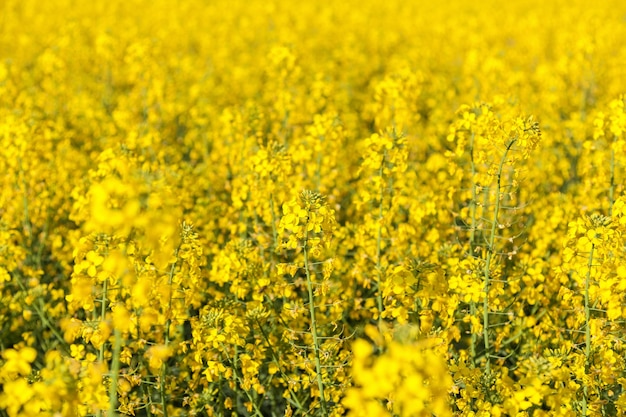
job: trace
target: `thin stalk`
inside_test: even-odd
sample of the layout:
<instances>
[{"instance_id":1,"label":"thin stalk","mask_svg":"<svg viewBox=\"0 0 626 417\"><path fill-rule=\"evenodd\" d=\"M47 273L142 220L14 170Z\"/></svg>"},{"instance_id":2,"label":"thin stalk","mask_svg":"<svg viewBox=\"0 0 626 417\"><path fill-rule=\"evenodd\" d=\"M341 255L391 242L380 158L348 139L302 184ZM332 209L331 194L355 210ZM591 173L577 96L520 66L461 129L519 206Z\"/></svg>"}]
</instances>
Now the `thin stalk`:
<instances>
[{"instance_id":1,"label":"thin stalk","mask_svg":"<svg viewBox=\"0 0 626 417\"><path fill-rule=\"evenodd\" d=\"M613 148L611 148L610 169L610 176L609 199L609 210L608 212L610 217L612 215L612 211L614 200L615 178L615 152Z\"/></svg>"},{"instance_id":2,"label":"thin stalk","mask_svg":"<svg viewBox=\"0 0 626 417\"><path fill-rule=\"evenodd\" d=\"M106 303L108 287L108 278L103 281L103 288L100 301L101 305L100 306L100 322L104 321L106 313ZM99 362L104 363L105 343L102 343L99 350L98 357ZM101 417L103 414L102 410L98 410L97 415L99 417ZM94 307L94 317L96 312Z\"/></svg>"},{"instance_id":3,"label":"thin stalk","mask_svg":"<svg viewBox=\"0 0 626 417\"><path fill-rule=\"evenodd\" d=\"M323 416L327 416L327 411L322 374L320 355L320 347L317 330L313 289L312 281L310 272L308 252L308 230L305 234L303 247L304 263L307 282L307 286L309 301L309 308L311 323L311 327L314 346L314 352L318 386L320 394L320 399L322 414Z\"/></svg>"},{"instance_id":4,"label":"thin stalk","mask_svg":"<svg viewBox=\"0 0 626 417\"><path fill-rule=\"evenodd\" d=\"M477 185L474 179L476 176L476 167L475 167L473 151L474 133L471 134L470 141L470 163L472 183L472 197L470 203L471 224L470 231L470 256L473 257L475 253L476 237L476 227L477 229L476 219Z\"/></svg>"},{"instance_id":5,"label":"thin stalk","mask_svg":"<svg viewBox=\"0 0 626 417\"><path fill-rule=\"evenodd\" d=\"M284 372L280 365L280 361L278 356L272 346L269 337L265 331L259 319L255 319L262 335L266 342L268 350L270 353L281 375L286 382L290 379ZM295 406L300 410L305 409L295 394L287 384L287 389Z\"/></svg>"},{"instance_id":6,"label":"thin stalk","mask_svg":"<svg viewBox=\"0 0 626 417\"><path fill-rule=\"evenodd\" d=\"M320 189L321 178L322 156L322 152L318 152L316 159L315 181L315 189ZM324 135L322 135L318 138L321 143L325 142L324 141Z\"/></svg>"},{"instance_id":7,"label":"thin stalk","mask_svg":"<svg viewBox=\"0 0 626 417\"><path fill-rule=\"evenodd\" d=\"M148 402L145 409L147 410L149 414L153 414L149 411L152 409L152 404L153 392L152 388L153 382L149 382L145 384L148 394L147 399L148 397ZM143 366L146 367L146 365L144 362Z\"/></svg>"},{"instance_id":8,"label":"thin stalk","mask_svg":"<svg viewBox=\"0 0 626 417\"><path fill-rule=\"evenodd\" d=\"M254 415L259 417L263 417L263 415L257 404L257 402L251 395L249 390L243 390L254 410ZM244 383L242 376L237 372L237 365L234 358L232 360L228 358L232 365L233 375L241 387ZM227 348L223 344L219 344L224 352L227 352Z\"/></svg>"},{"instance_id":9,"label":"thin stalk","mask_svg":"<svg viewBox=\"0 0 626 417\"><path fill-rule=\"evenodd\" d=\"M272 269L273 268L274 264L274 257L273 255L276 250L278 246L278 234L276 226L277 220L275 210L275 205L274 201L273 194L270 194L270 205L272 220L272 233L273 241L271 265Z\"/></svg>"},{"instance_id":10,"label":"thin stalk","mask_svg":"<svg viewBox=\"0 0 626 417\"><path fill-rule=\"evenodd\" d=\"M469 145L470 149L470 163L472 183L472 197L470 203L471 224L470 229L470 257L474 259L475 253L476 237L477 221L476 223L477 193L477 185L474 180L476 176L476 169L474 159L474 139L475 135L473 132L470 137L470 141ZM476 358L476 347L478 336L476 332L470 328L471 335L470 354L475 364ZM471 318L475 316L477 312L476 302L472 301L470 303L470 310Z\"/></svg>"},{"instance_id":11,"label":"thin stalk","mask_svg":"<svg viewBox=\"0 0 626 417\"><path fill-rule=\"evenodd\" d=\"M28 245L34 248L33 235L33 229L29 213L29 203L27 194L28 186L25 179L22 164L22 159L18 157L19 171L19 178L21 178L23 210L23 217L22 224L23 228L27 233ZM48 319L45 313L45 308L43 300L39 297L38 301L39 305L32 304L32 306L42 322L52 333L61 344L62 348L67 352L67 344L63 337ZM45 239L47 238L50 217L48 216L42 232L43 236L39 244L36 257L34 260L37 269L41 269L41 261ZM22 291L27 292L27 290L19 275L16 280Z\"/></svg>"},{"instance_id":12,"label":"thin stalk","mask_svg":"<svg viewBox=\"0 0 626 417\"><path fill-rule=\"evenodd\" d=\"M120 356L122 341L121 333L119 329L115 328L114 333L115 338L112 355L111 374L111 383L109 389L109 404L108 417L113 417L117 416L116 410L117 408L117 390L118 378L120 370Z\"/></svg>"},{"instance_id":13,"label":"thin stalk","mask_svg":"<svg viewBox=\"0 0 626 417\"><path fill-rule=\"evenodd\" d=\"M239 352L238 345L235 345L233 361L233 371L237 376L236 368L237 364L239 361ZM236 406L238 410L242 405L242 399L240 393L241 392L236 392ZM254 404L256 409L256 403L252 401L248 392L246 390L246 394L248 397L250 402Z\"/></svg>"},{"instance_id":14,"label":"thin stalk","mask_svg":"<svg viewBox=\"0 0 626 417\"><path fill-rule=\"evenodd\" d=\"M103 292L101 296L101 300L100 319L102 321L104 321L106 313L106 302L108 287L108 279L105 279L103 283ZM103 343L100 348L99 355L99 360L102 362L104 359L104 352L105 348Z\"/></svg>"},{"instance_id":15,"label":"thin stalk","mask_svg":"<svg viewBox=\"0 0 626 417\"><path fill-rule=\"evenodd\" d=\"M141 393L141 397L144 398L151 398L149 386L147 388L146 385L142 380L142 383L139 385ZM147 404L144 405L145 412L147 417L152 417L151 407Z\"/></svg>"},{"instance_id":16,"label":"thin stalk","mask_svg":"<svg viewBox=\"0 0 626 417\"><path fill-rule=\"evenodd\" d=\"M470 355L475 365L476 361L476 346L478 338L478 336L476 332L471 328L473 327L471 321L470 324L471 339L470 350ZM477 311L476 302L472 301L470 303L470 313L471 317L474 317L477 313Z\"/></svg>"},{"instance_id":17,"label":"thin stalk","mask_svg":"<svg viewBox=\"0 0 626 417\"><path fill-rule=\"evenodd\" d=\"M288 145L288 138L290 137L290 133L288 129L289 125L290 111L285 111L284 116L282 122L282 127L281 131L283 139L283 145L286 149Z\"/></svg>"},{"instance_id":18,"label":"thin stalk","mask_svg":"<svg viewBox=\"0 0 626 417\"><path fill-rule=\"evenodd\" d=\"M273 241L275 247L277 246L278 236L276 226L276 221L275 206L273 196L271 193L270 198L270 205L272 217L272 233L274 241L274 243Z\"/></svg>"},{"instance_id":19,"label":"thin stalk","mask_svg":"<svg viewBox=\"0 0 626 417\"><path fill-rule=\"evenodd\" d=\"M383 207L384 195L384 187L381 183L380 199L376 245L376 269L377 273L376 277L377 281L377 304L379 313L378 316L378 323L380 324L382 320L383 306L382 290L381 286L382 278L382 265L381 261L382 251L382 224L384 213ZM386 153L385 151L379 171L379 178L382 180L384 172L384 166L386 157Z\"/></svg>"},{"instance_id":20,"label":"thin stalk","mask_svg":"<svg viewBox=\"0 0 626 417\"><path fill-rule=\"evenodd\" d=\"M49 213L44 224L36 254L35 262L38 269L42 269L42 262L43 252L45 248L45 242L48 237L51 219L51 210L49 210Z\"/></svg>"},{"instance_id":21,"label":"thin stalk","mask_svg":"<svg viewBox=\"0 0 626 417\"><path fill-rule=\"evenodd\" d=\"M58 341L63 350L67 353L69 353L67 343L61 334L52 324L48 319L45 313L46 310L44 304L43 300L39 297L38 302L39 305L33 303L32 306L34 308L37 315L46 328L47 327ZM27 291L26 287L22 281L21 277L17 273L15 276L18 284L23 292Z\"/></svg>"},{"instance_id":22,"label":"thin stalk","mask_svg":"<svg viewBox=\"0 0 626 417\"><path fill-rule=\"evenodd\" d=\"M236 369L236 366L239 361L239 347L236 343L234 347L233 370L234 369ZM241 404L241 396L237 392L236 399L236 403L238 410ZM237 303L240 303L239 299L235 294L235 299Z\"/></svg>"},{"instance_id":23,"label":"thin stalk","mask_svg":"<svg viewBox=\"0 0 626 417\"><path fill-rule=\"evenodd\" d=\"M238 224L242 224L246 226L245 227L244 230L240 231L239 235L239 239L243 240L246 239L248 226L247 220L244 216L244 214L243 210L239 212L239 219Z\"/></svg>"},{"instance_id":24,"label":"thin stalk","mask_svg":"<svg viewBox=\"0 0 626 417\"><path fill-rule=\"evenodd\" d=\"M166 366L167 366L164 361L161 367L159 381L159 391L162 410L164 417L168 416L166 399L166 386L165 388Z\"/></svg>"},{"instance_id":25,"label":"thin stalk","mask_svg":"<svg viewBox=\"0 0 626 417\"><path fill-rule=\"evenodd\" d=\"M589 373L591 350L591 342L590 319L590 306L589 291L591 276L591 271L595 246L592 244L588 260L586 277L585 278L585 292L584 296L585 308L585 373ZM587 416L587 409L588 387L584 382L583 385L582 416Z\"/></svg>"},{"instance_id":26,"label":"thin stalk","mask_svg":"<svg viewBox=\"0 0 626 417\"><path fill-rule=\"evenodd\" d=\"M27 234L29 239L28 244L31 245L33 244L33 233L31 219L30 221L29 208L28 196L27 194L28 186L25 179L24 171L22 165L22 159L18 157L19 171L19 176L21 180L22 191L23 213L23 227Z\"/></svg>"},{"instance_id":27,"label":"thin stalk","mask_svg":"<svg viewBox=\"0 0 626 417\"><path fill-rule=\"evenodd\" d=\"M55 328L47 317L45 313L46 309L44 302L40 297L38 301L40 305L36 307L34 303L33 306L42 322L52 333L55 337L60 343L62 348L65 352L69 352L67 347L67 343L64 338L59 331Z\"/></svg>"},{"instance_id":28,"label":"thin stalk","mask_svg":"<svg viewBox=\"0 0 626 417\"><path fill-rule=\"evenodd\" d=\"M489 291L489 269L485 266L485 271L484 290L485 294L483 300L483 336L485 348L486 362L486 372L489 373L490 369L490 357L489 348L490 348L488 331L489 327L488 293ZM490 255L488 252L486 266L489 264L490 259Z\"/></svg>"},{"instance_id":29,"label":"thin stalk","mask_svg":"<svg viewBox=\"0 0 626 417\"><path fill-rule=\"evenodd\" d=\"M169 347L170 337L171 318L172 302L172 295L173 291L172 287L174 274L177 262L174 262L171 267L168 276L168 285L170 289L167 311L168 316L166 320L164 332L164 342L166 347ZM168 417L167 406L165 398L166 398L166 391L165 384L167 365L164 361L161 366L159 382L160 382L160 399L164 417ZM177 260L180 246L179 246L174 253Z\"/></svg>"},{"instance_id":30,"label":"thin stalk","mask_svg":"<svg viewBox=\"0 0 626 417\"><path fill-rule=\"evenodd\" d=\"M501 179L505 161L509 151L516 141L514 138L507 146L500 162L497 173L495 202L489 239L486 255L484 270L484 287L483 310L483 333L484 345L486 356L486 372L490 373L490 344L488 331L489 327L489 300L490 278L490 272L491 262L496 253L494 245L495 245L496 229L498 224L498 220L500 205Z\"/></svg>"}]
</instances>

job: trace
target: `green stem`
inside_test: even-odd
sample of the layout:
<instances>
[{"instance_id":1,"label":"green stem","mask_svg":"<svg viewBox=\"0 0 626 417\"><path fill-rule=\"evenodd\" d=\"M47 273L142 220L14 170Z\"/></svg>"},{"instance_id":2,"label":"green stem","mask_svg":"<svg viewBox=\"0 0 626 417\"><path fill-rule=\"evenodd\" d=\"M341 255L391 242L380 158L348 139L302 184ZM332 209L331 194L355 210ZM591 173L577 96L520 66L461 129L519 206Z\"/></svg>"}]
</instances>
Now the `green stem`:
<instances>
[{"instance_id":1,"label":"green stem","mask_svg":"<svg viewBox=\"0 0 626 417\"><path fill-rule=\"evenodd\" d=\"M101 295L100 304L100 316L99 318L102 323L105 319L106 311L106 302L108 287L108 279L105 279L103 283L103 291ZM104 363L105 343L101 344L98 354L98 358L99 362ZM97 413L97 417L101 417L103 414L100 409ZM94 307L94 317L97 315L96 310Z\"/></svg>"},{"instance_id":2,"label":"green stem","mask_svg":"<svg viewBox=\"0 0 626 417\"><path fill-rule=\"evenodd\" d=\"M613 148L611 148L610 169L610 176L609 199L609 210L608 212L610 217L612 215L612 211L614 200L615 178L615 152Z\"/></svg>"},{"instance_id":3,"label":"green stem","mask_svg":"<svg viewBox=\"0 0 626 417\"><path fill-rule=\"evenodd\" d=\"M496 253L495 248L496 229L498 224L498 219L500 207L501 179L504 166L509 151L517 140L513 138L507 146L503 155L500 161L497 173L495 202L489 239L486 255L484 270L484 286L483 309L483 331L484 345L486 357L486 373L490 372L490 355L489 351L490 347L489 334L489 302L490 274L491 262Z\"/></svg>"},{"instance_id":4,"label":"green stem","mask_svg":"<svg viewBox=\"0 0 626 417\"><path fill-rule=\"evenodd\" d=\"M590 365L591 347L590 315L590 306L589 291L591 276L591 270L593 263L593 258L595 246L592 244L588 260L586 277L585 278L585 292L584 296L585 308L585 374L589 372ZM587 416L588 386L583 380L583 385L582 416Z\"/></svg>"},{"instance_id":5,"label":"green stem","mask_svg":"<svg viewBox=\"0 0 626 417\"><path fill-rule=\"evenodd\" d=\"M170 330L172 319L171 320L172 308L172 296L173 290L172 288L173 278L177 262L174 262L171 267L168 276L168 285L170 289L167 311L167 317L164 332L164 342L166 347L169 346L170 338ZM164 417L168 417L166 398L166 388L165 386L166 382L167 364L163 361L160 372L160 399ZM179 246L174 253L177 260L180 246Z\"/></svg>"},{"instance_id":6,"label":"green stem","mask_svg":"<svg viewBox=\"0 0 626 417\"><path fill-rule=\"evenodd\" d=\"M161 405L163 412L163 416L167 417L168 416L166 400L165 401L166 395L166 369L167 365L164 361L161 367L159 381L159 390Z\"/></svg>"},{"instance_id":7,"label":"green stem","mask_svg":"<svg viewBox=\"0 0 626 417\"><path fill-rule=\"evenodd\" d=\"M147 396L148 401L145 405L145 410L147 411L148 415L151 415L152 403L153 394L152 385L154 384L150 381L141 385L145 385L146 389L148 395ZM145 362L141 364L146 368L147 368L147 366Z\"/></svg>"},{"instance_id":8,"label":"green stem","mask_svg":"<svg viewBox=\"0 0 626 417\"><path fill-rule=\"evenodd\" d=\"M45 308L44 302L40 297L38 300L39 306L33 303L32 306L43 325L49 329L57 340L59 341L61 346L65 353L69 353L67 343L61 334L52 324L48 319L45 313L46 309ZM18 272L14 275L21 290L26 293L27 289L23 282Z\"/></svg>"},{"instance_id":9,"label":"green stem","mask_svg":"<svg viewBox=\"0 0 626 417\"><path fill-rule=\"evenodd\" d=\"M257 402L251 395L249 390L243 390L254 410L254 415L259 417L263 417L263 415L257 404ZM237 371L237 364L234 358L232 359L228 358L228 360L232 365L233 374L239 385L243 387L244 382L242 377ZM227 348L222 344L220 344L223 352L227 352Z\"/></svg>"},{"instance_id":10,"label":"green stem","mask_svg":"<svg viewBox=\"0 0 626 417\"><path fill-rule=\"evenodd\" d=\"M320 189L321 179L322 156L322 152L318 152L316 159L315 183L315 185L316 189ZM320 143L324 143L324 135L320 135L318 139L319 139Z\"/></svg>"},{"instance_id":11,"label":"green stem","mask_svg":"<svg viewBox=\"0 0 626 417\"><path fill-rule=\"evenodd\" d=\"M476 216L477 188L478 186L474 180L476 176L476 167L475 167L473 151L474 133L470 136L470 163L472 183L472 197L470 203L471 222L470 233L470 256L473 257L475 253L476 237L476 231L477 227Z\"/></svg>"},{"instance_id":12,"label":"green stem","mask_svg":"<svg viewBox=\"0 0 626 417\"><path fill-rule=\"evenodd\" d=\"M122 342L121 331L115 328L114 333L115 338L112 355L111 374L111 383L109 389L109 404L108 417L114 417L117 415L116 411L117 407L117 388L120 369L120 355Z\"/></svg>"},{"instance_id":13,"label":"green stem","mask_svg":"<svg viewBox=\"0 0 626 417\"><path fill-rule=\"evenodd\" d=\"M239 360L239 352L238 345L234 345L233 367L233 371L235 375L236 377L237 375L236 367ZM236 391L236 406L237 408L241 407L242 403L242 399L240 393ZM254 403L250 397L249 393L246 390L246 394L248 398L251 403ZM242 383L242 381L240 381L240 386Z\"/></svg>"},{"instance_id":14,"label":"green stem","mask_svg":"<svg viewBox=\"0 0 626 417\"><path fill-rule=\"evenodd\" d=\"M27 194L28 186L26 182L24 173L22 165L22 159L18 157L19 171L19 177L21 180L22 191L23 213L23 227L27 234L29 240L28 244L31 245L33 244L33 235L32 224L30 219L29 210L28 196Z\"/></svg>"},{"instance_id":15,"label":"green stem","mask_svg":"<svg viewBox=\"0 0 626 417\"><path fill-rule=\"evenodd\" d=\"M470 322L471 341L470 348L470 355L475 365L476 363L476 346L478 338L478 334L474 331L472 323ZM470 313L471 317L474 317L477 313L477 311L476 302L472 301L470 303Z\"/></svg>"},{"instance_id":16,"label":"green stem","mask_svg":"<svg viewBox=\"0 0 626 417\"><path fill-rule=\"evenodd\" d=\"M273 255L274 254L279 245L278 244L278 234L276 226L277 220L275 210L275 205L273 195L274 194L270 194L270 204L272 220L272 232L273 242L272 253ZM273 269L274 263L274 256L272 255L272 263L271 265Z\"/></svg>"},{"instance_id":17,"label":"green stem","mask_svg":"<svg viewBox=\"0 0 626 417\"><path fill-rule=\"evenodd\" d=\"M383 206L384 196L384 187L381 183L380 199L376 245L376 250L377 292L378 320L379 325L382 321L383 305L382 290L381 286L382 278L382 264L381 260L382 254L382 225L384 214ZM386 156L386 152L384 153L379 172L379 178L382 184L383 172Z\"/></svg>"},{"instance_id":18,"label":"green stem","mask_svg":"<svg viewBox=\"0 0 626 417\"><path fill-rule=\"evenodd\" d=\"M305 270L307 281L307 286L309 301L309 308L311 323L311 328L314 346L314 352L318 386L320 394L320 401L323 416L327 416L326 403L325 399L320 356L320 348L317 330L317 324L316 320L314 298L312 281L310 272L308 252L308 230L305 235L303 247Z\"/></svg>"},{"instance_id":19,"label":"green stem","mask_svg":"<svg viewBox=\"0 0 626 417\"><path fill-rule=\"evenodd\" d=\"M139 385L141 393L141 397L144 398L151 398L149 386L146 386L146 385L143 380L142 383ZM144 409L147 417L152 417L151 407L146 403L145 405L144 403Z\"/></svg>"},{"instance_id":20,"label":"green stem","mask_svg":"<svg viewBox=\"0 0 626 417\"><path fill-rule=\"evenodd\" d=\"M485 347L486 363L486 372L489 373L490 369L490 356L489 349L490 347L488 331L489 327L489 318L488 295L490 283L489 276L489 271L488 267L490 259L490 255L488 253L485 269L484 291L485 293L483 300L483 338Z\"/></svg>"},{"instance_id":21,"label":"green stem","mask_svg":"<svg viewBox=\"0 0 626 417\"><path fill-rule=\"evenodd\" d=\"M470 229L470 257L474 259L475 253L477 221L476 222L477 196L477 186L478 186L474 180L476 176L476 169L474 159L474 133L472 133L470 137L469 148L470 146L470 163L472 183L472 197L470 203L471 224ZM476 362L476 347L478 336L476 332L471 329L471 324L470 322L471 341L470 350L470 354L473 361ZM477 312L476 302L472 301L470 303L470 310L471 318L475 316Z\"/></svg>"},{"instance_id":22,"label":"green stem","mask_svg":"<svg viewBox=\"0 0 626 417\"><path fill-rule=\"evenodd\" d=\"M286 382L288 382L289 378L285 373L282 368L280 364L280 360L278 356L272 346L269 337L265 331L258 317L255 321L259 327L261 333L263 337L266 342L268 350L281 375ZM289 393L294 404L300 410L304 409L302 404L299 400L295 394L287 384L287 390Z\"/></svg>"},{"instance_id":23,"label":"green stem","mask_svg":"<svg viewBox=\"0 0 626 417\"><path fill-rule=\"evenodd\" d=\"M61 344L62 349L66 352L70 352L67 347L67 343L61 334L52 324L48 319L45 314L46 308L43 300L39 297L39 306L32 305L37 313L42 322L52 333L55 337Z\"/></svg>"},{"instance_id":24,"label":"green stem","mask_svg":"<svg viewBox=\"0 0 626 417\"><path fill-rule=\"evenodd\" d=\"M43 228L37 249L35 263L38 269L41 270L42 268L42 262L43 252L45 248L45 242L48 237L51 219L51 212L49 209L49 213L44 223Z\"/></svg>"},{"instance_id":25,"label":"green stem","mask_svg":"<svg viewBox=\"0 0 626 417\"><path fill-rule=\"evenodd\" d=\"M100 317L101 322L105 320L106 310L107 304L106 306L106 301L108 289L108 279L105 279L103 283L103 292L101 296ZM104 359L105 344L103 343L100 348L99 355L99 359L101 362L105 360Z\"/></svg>"}]
</instances>

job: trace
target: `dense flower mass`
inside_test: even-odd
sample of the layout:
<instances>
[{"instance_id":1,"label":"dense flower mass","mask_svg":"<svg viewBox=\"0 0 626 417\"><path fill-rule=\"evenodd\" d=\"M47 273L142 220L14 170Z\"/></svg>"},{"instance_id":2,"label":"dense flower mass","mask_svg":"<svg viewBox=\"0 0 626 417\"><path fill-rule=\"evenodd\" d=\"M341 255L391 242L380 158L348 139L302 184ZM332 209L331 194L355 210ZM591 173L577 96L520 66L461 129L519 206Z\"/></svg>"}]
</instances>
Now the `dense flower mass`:
<instances>
[{"instance_id":1,"label":"dense flower mass","mask_svg":"<svg viewBox=\"0 0 626 417\"><path fill-rule=\"evenodd\" d=\"M0 416L443 416L620 416L626 414L626 53L626 3L616 0L411 1L167 0L5 0L0 3L0 411Z\"/></svg>"}]
</instances>

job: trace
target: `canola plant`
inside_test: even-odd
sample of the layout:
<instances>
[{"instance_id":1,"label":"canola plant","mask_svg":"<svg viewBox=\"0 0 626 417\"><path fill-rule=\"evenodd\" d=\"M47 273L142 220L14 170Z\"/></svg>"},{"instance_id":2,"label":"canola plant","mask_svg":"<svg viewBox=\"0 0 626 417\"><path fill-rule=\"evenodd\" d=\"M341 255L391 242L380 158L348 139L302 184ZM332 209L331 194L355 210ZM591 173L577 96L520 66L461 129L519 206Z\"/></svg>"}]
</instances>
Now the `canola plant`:
<instances>
[{"instance_id":1,"label":"canola plant","mask_svg":"<svg viewBox=\"0 0 626 417\"><path fill-rule=\"evenodd\" d=\"M0 8L0 416L399 416L617 416L626 414L626 110L626 3L614 0L591 3L581 0L431 1L149 0L70 1L3 0Z\"/></svg>"}]
</instances>

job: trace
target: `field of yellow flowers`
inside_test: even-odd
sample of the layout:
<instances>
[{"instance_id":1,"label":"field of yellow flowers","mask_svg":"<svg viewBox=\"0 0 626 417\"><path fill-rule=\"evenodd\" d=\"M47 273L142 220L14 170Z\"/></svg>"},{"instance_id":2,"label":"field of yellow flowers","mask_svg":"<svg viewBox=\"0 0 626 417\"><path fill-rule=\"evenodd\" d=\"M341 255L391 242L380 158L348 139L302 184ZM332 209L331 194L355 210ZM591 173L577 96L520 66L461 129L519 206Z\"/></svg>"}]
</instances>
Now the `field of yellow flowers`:
<instances>
[{"instance_id":1,"label":"field of yellow flowers","mask_svg":"<svg viewBox=\"0 0 626 417\"><path fill-rule=\"evenodd\" d=\"M364 416L623 416L626 410L626 2L616 0L406 1L236 0L2 0L0 8L0 417L61 416Z\"/></svg>"}]
</instances>

